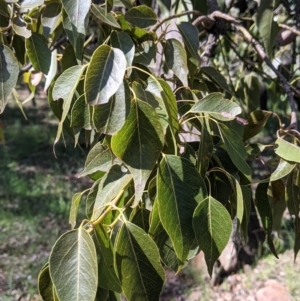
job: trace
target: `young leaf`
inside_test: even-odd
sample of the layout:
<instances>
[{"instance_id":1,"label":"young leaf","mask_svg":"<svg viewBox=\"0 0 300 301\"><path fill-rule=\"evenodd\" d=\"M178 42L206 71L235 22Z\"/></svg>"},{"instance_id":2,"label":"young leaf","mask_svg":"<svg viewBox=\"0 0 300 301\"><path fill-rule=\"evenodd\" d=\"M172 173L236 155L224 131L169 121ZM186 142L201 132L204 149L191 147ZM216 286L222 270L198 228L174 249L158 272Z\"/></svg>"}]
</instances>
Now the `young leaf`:
<instances>
[{"instance_id":1,"label":"young leaf","mask_svg":"<svg viewBox=\"0 0 300 301\"><path fill-rule=\"evenodd\" d=\"M130 171L133 177L135 188L135 196L134 207L138 204L143 193L144 188L163 146L163 130L158 117L153 108L150 105L138 100L134 102L133 101L129 115L125 122L124 126L111 138L111 146L112 150L117 157L121 159Z\"/></svg>"},{"instance_id":2,"label":"young leaf","mask_svg":"<svg viewBox=\"0 0 300 301\"><path fill-rule=\"evenodd\" d=\"M193 219L193 226L196 236L197 241L200 248L204 253L206 262L210 276L212 276L212 272L213 266L215 262L221 254L223 250L226 246L229 240L231 234L232 228L232 223L231 218L228 212L222 204L213 198L214 197L209 196L209 197L201 201L197 207L194 214Z\"/></svg>"},{"instance_id":3,"label":"young leaf","mask_svg":"<svg viewBox=\"0 0 300 301\"><path fill-rule=\"evenodd\" d=\"M194 104L190 111L190 112L197 113L207 113L220 120L231 120L236 116L242 112L241 107L234 102L224 99L221 93L211 93L205 97Z\"/></svg>"},{"instance_id":4,"label":"young leaf","mask_svg":"<svg viewBox=\"0 0 300 301\"><path fill-rule=\"evenodd\" d=\"M114 268L114 251L112 243L104 227L100 223L95 229L93 238L95 243L97 253L99 254L98 271L98 286L110 290L115 291L119 293L121 292L121 285Z\"/></svg>"},{"instance_id":5,"label":"young leaf","mask_svg":"<svg viewBox=\"0 0 300 301\"><path fill-rule=\"evenodd\" d=\"M107 103L112 95L116 92L122 83L125 72L126 66L126 59L122 51L116 48L112 48L107 45L100 45L95 51L88 66L86 74L86 78L84 87L86 98L86 102L91 105Z\"/></svg>"},{"instance_id":6,"label":"young leaf","mask_svg":"<svg viewBox=\"0 0 300 301\"><path fill-rule=\"evenodd\" d=\"M129 85L125 79L114 95L110 99L108 103L102 104L98 106L94 106L92 109L92 117L93 125L99 133L103 133L107 134L112 135L121 129L125 122L130 110L131 99L131 95Z\"/></svg>"},{"instance_id":7,"label":"young leaf","mask_svg":"<svg viewBox=\"0 0 300 301\"><path fill-rule=\"evenodd\" d=\"M177 24L178 29L181 34L184 41L185 46L187 49L190 55L198 61L200 58L198 53L199 45L199 33L197 28L192 24L188 22L183 22L179 24Z\"/></svg>"},{"instance_id":8,"label":"young leaf","mask_svg":"<svg viewBox=\"0 0 300 301\"><path fill-rule=\"evenodd\" d=\"M165 277L163 267L161 266L159 253L156 245L152 239L140 228L129 222L124 223L117 236L115 250L116 248L116 265L124 294L128 300L141 301L158 301Z\"/></svg>"},{"instance_id":9,"label":"young leaf","mask_svg":"<svg viewBox=\"0 0 300 301\"><path fill-rule=\"evenodd\" d=\"M32 34L29 38L25 40L26 51L32 65L35 70L36 71L40 71L44 73L44 74L48 74L48 72L50 68L51 60L51 53L49 48L48 47L46 38L44 36L37 33L32 33Z\"/></svg>"},{"instance_id":10,"label":"young leaf","mask_svg":"<svg viewBox=\"0 0 300 301\"><path fill-rule=\"evenodd\" d=\"M0 67L1 65L0 72L0 114L3 112L8 100L8 97L13 89L17 83L19 72L19 66L18 62L14 56L13 52L6 46L4 45L0 45Z\"/></svg>"},{"instance_id":11,"label":"young leaf","mask_svg":"<svg viewBox=\"0 0 300 301\"><path fill-rule=\"evenodd\" d=\"M218 126L227 151L231 159L234 164L241 172L247 176L251 176L251 170L249 166L245 161L247 154L245 147L242 141L239 137L239 136L234 130L230 129L225 125L221 123L218 123Z\"/></svg>"},{"instance_id":12,"label":"young leaf","mask_svg":"<svg viewBox=\"0 0 300 301\"><path fill-rule=\"evenodd\" d=\"M153 10L151 8L144 5L141 5L134 7L129 10L125 13L125 19L133 25L142 28L146 28L153 25L157 23L157 17Z\"/></svg>"},{"instance_id":13,"label":"young leaf","mask_svg":"<svg viewBox=\"0 0 300 301\"><path fill-rule=\"evenodd\" d=\"M81 227L81 228L67 232L60 237L54 245L49 259L50 275L57 292L58 297L60 301L93 301L96 295L98 279L97 258L94 242L88 232Z\"/></svg>"},{"instance_id":14,"label":"young leaf","mask_svg":"<svg viewBox=\"0 0 300 301\"><path fill-rule=\"evenodd\" d=\"M174 39L168 39L166 42L164 49L164 54L166 63L169 69L171 69L183 84L184 86L188 86L188 81L187 77L188 73L187 60L187 56L184 48L180 42L178 40Z\"/></svg>"},{"instance_id":15,"label":"young leaf","mask_svg":"<svg viewBox=\"0 0 300 301\"><path fill-rule=\"evenodd\" d=\"M172 241L177 257L181 262L185 262L191 247L195 238L195 235L192 226L192 220L193 214L198 202L202 201L206 196L206 188L203 180L193 164L188 159L170 155L166 155L160 163L159 165L157 177L157 197L160 219L165 229Z\"/></svg>"},{"instance_id":16,"label":"young leaf","mask_svg":"<svg viewBox=\"0 0 300 301\"><path fill-rule=\"evenodd\" d=\"M286 141L280 137L275 141L275 153L282 158L288 161L290 161L300 163L300 147L299 147L296 145Z\"/></svg>"}]
</instances>

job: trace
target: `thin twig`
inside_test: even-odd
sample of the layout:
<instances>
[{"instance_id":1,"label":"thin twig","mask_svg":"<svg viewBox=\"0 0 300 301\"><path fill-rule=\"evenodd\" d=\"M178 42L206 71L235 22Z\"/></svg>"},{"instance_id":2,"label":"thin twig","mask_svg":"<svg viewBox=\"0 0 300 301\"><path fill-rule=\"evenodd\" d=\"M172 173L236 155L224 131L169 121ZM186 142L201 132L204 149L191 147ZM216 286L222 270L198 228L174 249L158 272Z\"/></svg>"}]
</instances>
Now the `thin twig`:
<instances>
[{"instance_id":1,"label":"thin twig","mask_svg":"<svg viewBox=\"0 0 300 301\"><path fill-rule=\"evenodd\" d=\"M286 29L294 33L295 34L300 36L300 31L299 31L296 29L287 25L283 24L278 24L279 27L282 28Z\"/></svg>"}]
</instances>

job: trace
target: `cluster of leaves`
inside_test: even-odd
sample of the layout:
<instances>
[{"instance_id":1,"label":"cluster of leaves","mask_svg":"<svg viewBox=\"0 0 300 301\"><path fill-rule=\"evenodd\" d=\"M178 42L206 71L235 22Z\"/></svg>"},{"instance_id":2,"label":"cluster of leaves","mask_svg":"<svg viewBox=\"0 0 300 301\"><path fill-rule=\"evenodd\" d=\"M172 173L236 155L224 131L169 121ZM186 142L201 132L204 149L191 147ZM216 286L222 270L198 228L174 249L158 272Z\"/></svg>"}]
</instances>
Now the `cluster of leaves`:
<instances>
[{"instance_id":1,"label":"cluster of leaves","mask_svg":"<svg viewBox=\"0 0 300 301\"><path fill-rule=\"evenodd\" d=\"M158 300L165 279L164 266L178 273L201 249L204 253L209 273L230 238L234 217L246 242L252 195L251 189L252 171L248 163L256 160L267 147L273 149L280 160L271 175L259 183L256 190L256 205L272 251L276 253L270 234L277 229L287 204L290 213L296 217L296 235L295 254L300 247L299 210L299 173L300 153L298 131L279 129L277 139L272 145L252 144L248 141L262 131L272 113L258 109L261 87L268 83L278 86L273 76L267 76L263 66L255 64L257 57L240 36L231 31L219 44L213 66L200 66L199 42L206 39L198 33L201 26L192 25L190 14L181 14L182 20L175 25L169 17L160 21L149 3L134 6L130 0L115 1L109 0L100 5L81 0L23 0L0 0L0 112L4 110L11 90L18 101L15 89L19 76L27 72L32 77L43 73L46 77L45 85L50 106L59 121L55 144L65 132L72 137L77 145L81 134L92 147L87 157L84 169L80 175L90 177L94 182L92 188L74 195L70 212L71 230L60 237L54 246L47 264L42 268L39 278L39 289L43 300L119 300L122 293L129 300ZM273 54L273 23L276 1L262 1L254 21L245 18L245 28L253 27L253 34L262 39L268 54ZM172 1L169 8L164 1L156 1L161 11L170 15L195 8L206 15L208 6L204 0L187 6L184 1ZM80 201L86 197L86 217L76 229L77 213ZM253 70L247 69L248 57L253 57ZM33 93L36 87L31 79L29 86ZM167 19L173 24L170 31L168 26L164 26Z\"/></svg>"}]
</instances>

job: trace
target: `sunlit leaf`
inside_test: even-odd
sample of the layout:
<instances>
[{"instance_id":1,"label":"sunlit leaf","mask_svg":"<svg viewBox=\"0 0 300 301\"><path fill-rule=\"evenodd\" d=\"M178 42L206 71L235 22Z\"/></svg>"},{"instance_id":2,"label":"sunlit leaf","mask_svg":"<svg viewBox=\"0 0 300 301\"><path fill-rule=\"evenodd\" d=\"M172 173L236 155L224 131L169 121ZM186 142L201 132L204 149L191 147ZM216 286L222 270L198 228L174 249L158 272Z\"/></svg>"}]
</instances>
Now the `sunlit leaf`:
<instances>
[{"instance_id":1,"label":"sunlit leaf","mask_svg":"<svg viewBox=\"0 0 300 301\"><path fill-rule=\"evenodd\" d=\"M4 45L0 45L0 101L0 114L2 113L7 103L10 94L17 83L19 72L19 66L18 62L14 56L13 52L6 46Z\"/></svg>"},{"instance_id":2,"label":"sunlit leaf","mask_svg":"<svg viewBox=\"0 0 300 301\"><path fill-rule=\"evenodd\" d=\"M53 247L49 260L50 274L51 278L56 289L57 294L60 301L93 301L96 295L98 279L98 269L96 251L94 243L88 232L82 228L66 232L57 241Z\"/></svg>"},{"instance_id":3,"label":"sunlit leaf","mask_svg":"<svg viewBox=\"0 0 300 301\"><path fill-rule=\"evenodd\" d=\"M120 230L116 239L116 265L124 294L128 300L143 301L157 301L161 292L165 277L163 267L161 266L159 253L156 245L152 239L140 228L129 222L125 222Z\"/></svg>"},{"instance_id":4,"label":"sunlit leaf","mask_svg":"<svg viewBox=\"0 0 300 301\"><path fill-rule=\"evenodd\" d=\"M42 13L41 22L43 26L43 34L46 36L50 35L55 30L59 23L62 13L62 6L60 2L49 2L51 3L47 3L45 8Z\"/></svg>"},{"instance_id":5,"label":"sunlit leaf","mask_svg":"<svg viewBox=\"0 0 300 301\"><path fill-rule=\"evenodd\" d=\"M219 202L210 196L200 202L195 211L193 218L193 226L196 236L196 238L201 250L205 253L205 259L208 269L210 276L212 276L212 272L213 266L215 262L221 254L223 250L226 246L229 240L231 234L232 228L232 223L231 218L228 212L224 206Z\"/></svg>"},{"instance_id":6,"label":"sunlit leaf","mask_svg":"<svg viewBox=\"0 0 300 301\"><path fill-rule=\"evenodd\" d=\"M295 162L300 163L300 147L285 140L280 137L275 141L275 153L279 156L285 160Z\"/></svg>"},{"instance_id":7,"label":"sunlit leaf","mask_svg":"<svg viewBox=\"0 0 300 301\"><path fill-rule=\"evenodd\" d=\"M82 192L73 194L71 205L69 216L69 224L71 224L71 228L74 229L76 224L77 213L78 211L79 205L83 195L87 192L85 191Z\"/></svg>"},{"instance_id":8,"label":"sunlit leaf","mask_svg":"<svg viewBox=\"0 0 300 301\"><path fill-rule=\"evenodd\" d=\"M17 16L12 19L12 27L15 33L25 38L30 38L31 34L31 30L27 29L27 25L20 16Z\"/></svg>"},{"instance_id":9,"label":"sunlit leaf","mask_svg":"<svg viewBox=\"0 0 300 301\"><path fill-rule=\"evenodd\" d=\"M116 28L120 28L120 26L114 17L111 13L106 13L104 8L102 8L99 6L92 3L91 7L91 11L98 19L104 23Z\"/></svg>"},{"instance_id":10,"label":"sunlit leaf","mask_svg":"<svg viewBox=\"0 0 300 301\"><path fill-rule=\"evenodd\" d=\"M158 157L163 145L163 130L158 117L153 108L149 105L141 101L136 101L132 103L130 112L122 129L113 136L111 142L111 147L115 155L121 159L130 171L134 179L135 191L135 198L134 207L139 202L149 176L150 175Z\"/></svg>"},{"instance_id":11,"label":"sunlit leaf","mask_svg":"<svg viewBox=\"0 0 300 301\"><path fill-rule=\"evenodd\" d=\"M99 104L103 104L108 102L110 98L118 89L122 83L125 72L126 66L126 59L122 51L116 48L112 48L107 45L100 45L95 51L88 66L86 74L85 86L84 86L86 98L87 103L92 105Z\"/></svg>"},{"instance_id":12,"label":"sunlit leaf","mask_svg":"<svg viewBox=\"0 0 300 301\"><path fill-rule=\"evenodd\" d=\"M153 10L151 8L144 5L141 5L134 7L129 10L125 13L125 19L133 25L142 28L146 28L153 25L157 23L157 17Z\"/></svg>"}]
</instances>

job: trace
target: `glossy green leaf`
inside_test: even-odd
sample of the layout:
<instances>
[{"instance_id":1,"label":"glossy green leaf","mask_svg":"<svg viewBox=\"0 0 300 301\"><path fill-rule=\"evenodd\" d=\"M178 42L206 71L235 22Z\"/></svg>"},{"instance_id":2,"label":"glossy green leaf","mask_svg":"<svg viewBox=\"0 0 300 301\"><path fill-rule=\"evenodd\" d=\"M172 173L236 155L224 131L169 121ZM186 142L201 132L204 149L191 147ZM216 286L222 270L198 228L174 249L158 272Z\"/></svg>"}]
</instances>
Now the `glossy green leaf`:
<instances>
[{"instance_id":1,"label":"glossy green leaf","mask_svg":"<svg viewBox=\"0 0 300 301\"><path fill-rule=\"evenodd\" d=\"M177 76L184 86L188 86L188 81L187 77L188 73L187 60L187 56L184 48L180 42L178 40L174 39L168 39L164 47L164 51L165 61L169 69L171 69L174 73Z\"/></svg>"},{"instance_id":2,"label":"glossy green leaf","mask_svg":"<svg viewBox=\"0 0 300 301\"><path fill-rule=\"evenodd\" d=\"M113 165L110 169L106 175L102 178L99 184L98 192L96 198L94 206L92 220L96 220L101 214L105 208L105 207L111 201L119 194L122 189L126 188L130 182L132 178L131 174L129 173L127 169L118 165Z\"/></svg>"},{"instance_id":3,"label":"glossy green leaf","mask_svg":"<svg viewBox=\"0 0 300 301\"><path fill-rule=\"evenodd\" d=\"M93 111L92 116L93 125L99 133L103 133L111 135L115 133L121 129L125 122L130 110L131 98L130 89L128 83L124 80L121 84L116 92L110 99L108 103L102 104L98 106L94 106L91 111Z\"/></svg>"},{"instance_id":4,"label":"glossy green leaf","mask_svg":"<svg viewBox=\"0 0 300 301\"><path fill-rule=\"evenodd\" d=\"M211 157L213 153L213 143L212 138L206 127L203 126L201 131L201 135L198 152L198 169L202 177L205 178L206 172L208 169Z\"/></svg>"},{"instance_id":5,"label":"glossy green leaf","mask_svg":"<svg viewBox=\"0 0 300 301\"><path fill-rule=\"evenodd\" d=\"M27 25L20 16L17 16L12 19L12 27L14 31L17 35L21 36L27 39L28 38L30 38L31 34L31 30L27 29Z\"/></svg>"},{"instance_id":6,"label":"glossy green leaf","mask_svg":"<svg viewBox=\"0 0 300 301\"><path fill-rule=\"evenodd\" d=\"M228 212L224 206L219 202L210 196L200 202L195 211L193 218L193 226L196 236L196 238L201 250L205 253L205 259L210 276L212 276L212 270L214 264L221 254L223 250L226 246L229 240L231 234L232 228L232 223L231 218Z\"/></svg>"},{"instance_id":7,"label":"glossy green leaf","mask_svg":"<svg viewBox=\"0 0 300 301\"><path fill-rule=\"evenodd\" d=\"M205 97L194 104L190 111L190 112L197 113L207 113L220 120L231 120L236 116L242 112L241 107L237 104L227 99L224 99L221 93L211 93Z\"/></svg>"},{"instance_id":8,"label":"glossy green leaf","mask_svg":"<svg viewBox=\"0 0 300 301\"><path fill-rule=\"evenodd\" d=\"M107 232L103 226L100 224L96 226L94 233L94 240L99 260L98 265L98 286L110 290L120 293L121 289L120 282L114 268L114 251L112 243L110 238Z\"/></svg>"},{"instance_id":9,"label":"glossy green leaf","mask_svg":"<svg viewBox=\"0 0 300 301\"><path fill-rule=\"evenodd\" d=\"M126 59L122 51L116 48L112 48L107 45L100 45L95 51L87 68L85 84L84 88L86 97L86 102L91 105L107 103L112 95L116 93L123 81L124 76L126 67Z\"/></svg>"},{"instance_id":10,"label":"glossy green leaf","mask_svg":"<svg viewBox=\"0 0 300 301\"><path fill-rule=\"evenodd\" d=\"M18 62L14 56L13 52L6 46L4 45L0 45L0 67L1 65L0 72L0 114L2 113L8 101L8 98L13 89L17 83L19 72L19 66Z\"/></svg>"},{"instance_id":11,"label":"glossy green leaf","mask_svg":"<svg viewBox=\"0 0 300 301\"><path fill-rule=\"evenodd\" d=\"M38 279L38 285L39 293L42 298L43 301L55 301L53 294L53 286L51 278L49 272L49 265L48 265L42 269L39 274Z\"/></svg>"},{"instance_id":12,"label":"glossy green leaf","mask_svg":"<svg viewBox=\"0 0 300 301\"><path fill-rule=\"evenodd\" d=\"M210 66L205 66L200 69L210 80L211 80L219 86L226 91L230 91L229 86L228 88L227 82L223 75L215 68Z\"/></svg>"},{"instance_id":13,"label":"glossy green leaf","mask_svg":"<svg viewBox=\"0 0 300 301\"><path fill-rule=\"evenodd\" d=\"M279 156L285 160L295 162L300 163L300 147L299 147L296 145L289 142L288 142L280 137L275 141L275 153Z\"/></svg>"},{"instance_id":14,"label":"glossy green leaf","mask_svg":"<svg viewBox=\"0 0 300 301\"><path fill-rule=\"evenodd\" d=\"M159 155L163 145L163 130L158 117L153 108L149 105L141 101L136 101L132 103L129 115L122 129L113 136L111 142L111 147L116 156L120 158L128 168L133 176L135 188L135 196L134 207L138 203L143 193L144 188Z\"/></svg>"},{"instance_id":15,"label":"glossy green leaf","mask_svg":"<svg viewBox=\"0 0 300 301\"><path fill-rule=\"evenodd\" d=\"M127 63L127 67L131 66L135 53L135 46L130 36L123 32L119 31L113 31L110 37L111 46L120 49L124 53Z\"/></svg>"},{"instance_id":16,"label":"glossy green leaf","mask_svg":"<svg viewBox=\"0 0 300 301\"><path fill-rule=\"evenodd\" d=\"M289 175L287 179L286 186L286 190L285 194L287 205L289 212L291 215L295 215L296 217L299 215L300 197L300 190L298 186L294 184L294 177L298 175L297 174L295 171L292 171Z\"/></svg>"},{"instance_id":17,"label":"glossy green leaf","mask_svg":"<svg viewBox=\"0 0 300 301\"><path fill-rule=\"evenodd\" d=\"M116 265L124 294L128 300L143 301L157 301L161 292L165 277L163 267L161 266L159 252L155 243L143 230L130 222L125 222L120 230L116 239Z\"/></svg>"},{"instance_id":18,"label":"glossy green leaf","mask_svg":"<svg viewBox=\"0 0 300 301\"><path fill-rule=\"evenodd\" d=\"M261 131L265 126L269 118L272 114L271 112L265 111L258 110L251 112L248 118L248 124L244 126L243 139L245 141L261 132Z\"/></svg>"},{"instance_id":19,"label":"glossy green leaf","mask_svg":"<svg viewBox=\"0 0 300 301\"><path fill-rule=\"evenodd\" d=\"M60 301L93 301L96 295L98 279L97 257L94 243L88 232L82 228L69 231L61 236L54 245L50 255L49 264L51 278L56 289L57 294Z\"/></svg>"},{"instance_id":20,"label":"glossy green leaf","mask_svg":"<svg viewBox=\"0 0 300 301\"><path fill-rule=\"evenodd\" d=\"M91 116L90 107L86 104L85 99L85 95L81 95L75 102L72 108L71 113L71 127L90 129L91 129Z\"/></svg>"},{"instance_id":21,"label":"glossy green leaf","mask_svg":"<svg viewBox=\"0 0 300 301\"><path fill-rule=\"evenodd\" d=\"M274 21L275 13L275 9L277 5L277 0L263 0L265 1L260 1L256 18L256 24L258 28L259 33L262 38L264 46L265 47L267 56L272 59L272 52L275 40L275 37L279 30L277 23Z\"/></svg>"},{"instance_id":22,"label":"glossy green leaf","mask_svg":"<svg viewBox=\"0 0 300 301\"><path fill-rule=\"evenodd\" d=\"M160 219L166 231L170 237L174 246L175 251L179 260L184 263L187 258L188 254L195 238L195 235L192 226L192 221L193 213L198 203L205 198L207 194L205 184L203 180L193 164L187 159L167 154L159 164L157 179L157 197Z\"/></svg>"},{"instance_id":23,"label":"glossy green leaf","mask_svg":"<svg viewBox=\"0 0 300 301\"><path fill-rule=\"evenodd\" d=\"M54 32L54 31L57 27L60 21L62 13L62 7L61 3L57 2L49 2L51 3L47 3L45 8L42 13L41 22L43 26L43 33L46 37Z\"/></svg>"},{"instance_id":24,"label":"glossy green leaf","mask_svg":"<svg viewBox=\"0 0 300 301\"><path fill-rule=\"evenodd\" d=\"M151 8L144 5L141 5L134 7L129 10L125 13L125 19L133 25L142 28L146 28L153 25L157 23L157 17L153 10Z\"/></svg>"},{"instance_id":25,"label":"glossy green leaf","mask_svg":"<svg viewBox=\"0 0 300 301\"><path fill-rule=\"evenodd\" d=\"M101 6L95 5L93 2L91 6L91 11L98 19L104 23L116 28L120 28L120 26L119 24L111 13L106 13L105 9L100 7Z\"/></svg>"},{"instance_id":26,"label":"glossy green leaf","mask_svg":"<svg viewBox=\"0 0 300 301\"><path fill-rule=\"evenodd\" d=\"M175 272L179 272L183 266L184 268L184 262L180 262L177 256L171 240L169 236L165 230L160 220L158 206L158 202L159 201L155 200L151 213L150 226L149 230L149 234L155 242L159 250L160 255L161 259L164 264Z\"/></svg>"},{"instance_id":27,"label":"glossy green leaf","mask_svg":"<svg viewBox=\"0 0 300 301\"><path fill-rule=\"evenodd\" d=\"M71 229L74 229L76 224L77 213L78 211L79 205L83 195L87 192L85 191L82 192L73 194L71 205L69 216L69 224L71 225Z\"/></svg>"},{"instance_id":28,"label":"glossy green leaf","mask_svg":"<svg viewBox=\"0 0 300 301\"><path fill-rule=\"evenodd\" d=\"M110 169L114 162L113 157L113 155L108 147L106 147L99 142L90 150L86 160L84 169L79 175L79 177L85 176L94 173L98 171L106 172Z\"/></svg>"},{"instance_id":29,"label":"glossy green leaf","mask_svg":"<svg viewBox=\"0 0 300 301\"><path fill-rule=\"evenodd\" d=\"M53 100L64 99L63 106L63 110L61 118L58 127L55 143L59 140L63 127L63 123L66 118L70 108L72 100L78 84L85 68L86 67L77 65L70 68L66 70L59 76L54 85L53 90Z\"/></svg>"},{"instance_id":30,"label":"glossy green leaf","mask_svg":"<svg viewBox=\"0 0 300 301\"><path fill-rule=\"evenodd\" d=\"M179 31L182 36L185 46L187 49L190 55L191 56L197 60L201 59L200 58L198 53L199 45L199 33L197 28L192 24L188 22L183 22L179 24L177 24Z\"/></svg>"},{"instance_id":31,"label":"glossy green leaf","mask_svg":"<svg viewBox=\"0 0 300 301\"><path fill-rule=\"evenodd\" d=\"M233 130L228 128L226 125L219 123L218 126L220 130L221 136L224 143L229 156L234 164L244 175L249 176L251 175L251 170L249 166L246 162L245 160L247 156L247 153L244 145L238 134Z\"/></svg>"},{"instance_id":32,"label":"glossy green leaf","mask_svg":"<svg viewBox=\"0 0 300 301\"><path fill-rule=\"evenodd\" d=\"M50 68L51 60L51 53L49 48L48 47L46 38L44 36L37 33L32 33L32 34L29 38L25 40L26 51L32 65L35 70L36 71L40 71L44 73L44 74L48 74L48 72Z\"/></svg>"}]
</instances>

